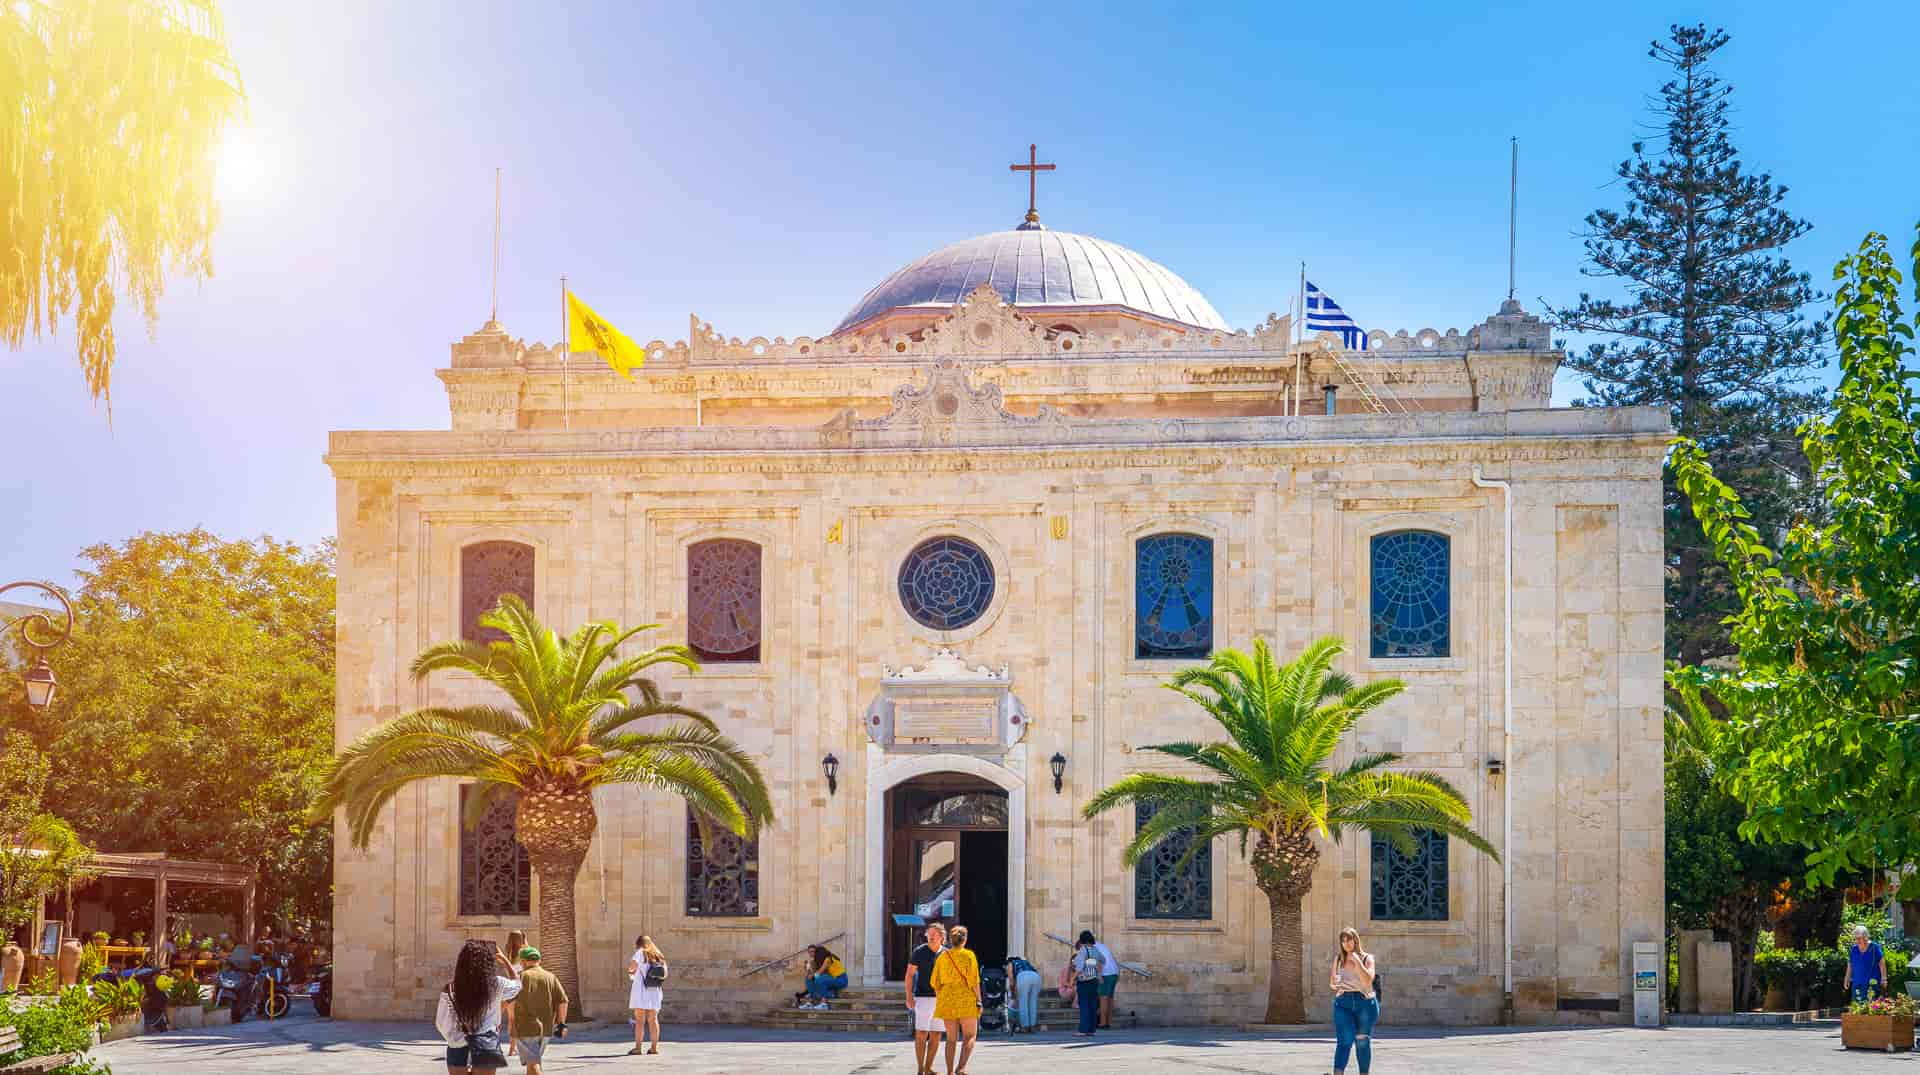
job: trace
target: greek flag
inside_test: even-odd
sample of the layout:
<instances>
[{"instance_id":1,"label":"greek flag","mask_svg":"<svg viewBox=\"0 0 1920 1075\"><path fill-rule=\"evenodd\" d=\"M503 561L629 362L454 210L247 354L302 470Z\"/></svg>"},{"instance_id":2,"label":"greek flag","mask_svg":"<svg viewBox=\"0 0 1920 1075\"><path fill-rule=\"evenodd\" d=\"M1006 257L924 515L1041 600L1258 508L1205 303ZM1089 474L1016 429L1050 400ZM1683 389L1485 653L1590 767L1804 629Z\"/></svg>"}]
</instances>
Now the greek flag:
<instances>
[{"instance_id":1,"label":"greek flag","mask_svg":"<svg viewBox=\"0 0 1920 1075\"><path fill-rule=\"evenodd\" d=\"M1343 309L1311 282L1307 280L1305 284L1306 326L1308 331L1329 331L1339 334L1345 347L1350 350L1367 350L1369 337Z\"/></svg>"}]
</instances>

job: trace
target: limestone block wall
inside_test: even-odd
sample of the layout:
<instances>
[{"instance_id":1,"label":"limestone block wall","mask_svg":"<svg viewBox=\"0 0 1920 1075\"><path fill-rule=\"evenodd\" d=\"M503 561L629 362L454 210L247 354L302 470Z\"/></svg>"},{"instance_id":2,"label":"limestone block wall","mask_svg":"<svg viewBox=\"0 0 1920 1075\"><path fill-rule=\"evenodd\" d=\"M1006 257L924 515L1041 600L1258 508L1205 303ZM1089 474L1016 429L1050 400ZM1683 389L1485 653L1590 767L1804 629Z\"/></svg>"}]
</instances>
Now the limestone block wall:
<instances>
[{"instance_id":1,"label":"limestone block wall","mask_svg":"<svg viewBox=\"0 0 1920 1075\"><path fill-rule=\"evenodd\" d=\"M650 933L674 962L670 1020L737 1021L791 997L798 967L745 975L755 965L828 937L856 974L871 965L868 807L878 788L860 717L887 667L921 663L941 644L980 664L1008 664L1032 722L1021 745L981 760L1022 797L1026 819L1024 934L1011 943L1048 969L1066 952L1048 937L1090 928L1154 977L1123 981L1123 1004L1150 1021L1236 1023L1259 1018L1268 971L1268 910L1235 846L1215 845L1211 922L1139 921L1121 851L1133 832L1130 811L1083 823L1077 805L1122 773L1168 765L1148 744L1216 734L1207 719L1159 685L1178 663L1133 657L1133 541L1170 529L1214 538L1216 647L1265 638L1286 655L1323 633L1346 638L1353 675L1402 677L1408 692L1362 724L1348 750L1393 750L1457 783L1473 804L1480 831L1499 845L1507 780L1514 796L1515 1013L1526 1022L1624 1021L1630 942L1661 936L1659 440L1530 439L1527 443L1362 442L1126 451L924 449L909 453L790 452L757 462L684 456L589 458L521 433L483 459L438 456L430 433L413 452L360 455L336 442L340 545L340 739L415 706L481 698L479 685L447 677L416 686L405 667L422 646L458 633L460 547L504 537L535 546L537 610L563 627L594 617L663 624L654 641L684 638L687 545L712 537L741 537L763 545L763 659L664 677L663 687L707 712L759 757L773 786L778 823L761 838L761 909L752 919L702 919L684 914L685 811L677 801L631 788L598 792L601 826L578 886L587 1008L603 1016L625 1006L625 961L636 933ZM364 853L340 838L336 866L337 1006L345 1018L427 1015L459 942L533 922L458 915L456 785L448 781L405 790ZM1327 1018L1326 972L1336 931L1354 924L1390 970L1396 1021L1497 1022L1504 1003L1502 867L1455 844L1447 922L1370 922L1367 837L1326 846L1305 910L1309 1018ZM1368 538L1412 525L1451 537L1452 655L1385 662L1367 657ZM988 616L959 633L929 633L902 613L894 586L900 559L923 536L961 533L989 552L999 584ZM1486 762L1503 754L1503 493L1472 484L1474 466L1514 484L1515 743L1501 777ZM1045 760L1057 751L1069 758L1064 791L1054 793ZM819 762L830 751L841 760L838 793L829 794Z\"/></svg>"}]
</instances>

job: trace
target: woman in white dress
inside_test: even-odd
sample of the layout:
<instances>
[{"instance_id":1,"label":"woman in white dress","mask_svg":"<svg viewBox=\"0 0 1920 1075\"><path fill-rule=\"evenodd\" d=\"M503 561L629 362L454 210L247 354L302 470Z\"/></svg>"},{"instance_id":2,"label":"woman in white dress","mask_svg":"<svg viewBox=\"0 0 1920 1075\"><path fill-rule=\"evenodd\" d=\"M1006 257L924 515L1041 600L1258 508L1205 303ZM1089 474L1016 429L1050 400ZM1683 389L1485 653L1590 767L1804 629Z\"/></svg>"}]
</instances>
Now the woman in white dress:
<instances>
[{"instance_id":1,"label":"woman in white dress","mask_svg":"<svg viewBox=\"0 0 1920 1075\"><path fill-rule=\"evenodd\" d=\"M633 1011L635 1030L635 1045L628 1055L659 1054L660 1034L659 1011L662 1005L663 989L660 985L647 985L647 979L650 969L658 968L657 977L664 981L666 965L665 957L647 935L641 935L636 941L636 949L629 963L628 972L632 980L630 992L630 1007ZM650 1031L652 1040L652 1048L644 1048Z\"/></svg>"}]
</instances>

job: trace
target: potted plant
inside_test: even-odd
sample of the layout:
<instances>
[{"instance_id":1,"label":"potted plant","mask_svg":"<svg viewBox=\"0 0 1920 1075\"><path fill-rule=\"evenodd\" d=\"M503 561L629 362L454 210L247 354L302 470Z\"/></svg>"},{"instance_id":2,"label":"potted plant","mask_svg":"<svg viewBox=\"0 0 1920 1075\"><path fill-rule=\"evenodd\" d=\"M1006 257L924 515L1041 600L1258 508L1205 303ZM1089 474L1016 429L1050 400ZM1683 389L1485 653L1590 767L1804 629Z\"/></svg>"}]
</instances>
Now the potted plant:
<instances>
[{"instance_id":1,"label":"potted plant","mask_svg":"<svg viewBox=\"0 0 1920 1075\"><path fill-rule=\"evenodd\" d=\"M92 987L94 999L105 1006L108 1017L108 1026L101 1036L103 1042L118 1040L137 1035L142 1031L141 1003L143 986L132 978L120 981L95 983Z\"/></svg>"},{"instance_id":2,"label":"potted plant","mask_svg":"<svg viewBox=\"0 0 1920 1075\"><path fill-rule=\"evenodd\" d=\"M1899 1049L1911 1050L1913 1046L1916 1005L1911 996L1870 996L1868 1000L1853 1002L1842 1018L1842 1041L1845 1048L1877 1049L1890 1052Z\"/></svg>"},{"instance_id":3,"label":"potted plant","mask_svg":"<svg viewBox=\"0 0 1920 1075\"><path fill-rule=\"evenodd\" d=\"M197 979L185 970L156 982L167 995L170 1021L176 1029L189 1029L203 1026L202 994Z\"/></svg>"}]
</instances>

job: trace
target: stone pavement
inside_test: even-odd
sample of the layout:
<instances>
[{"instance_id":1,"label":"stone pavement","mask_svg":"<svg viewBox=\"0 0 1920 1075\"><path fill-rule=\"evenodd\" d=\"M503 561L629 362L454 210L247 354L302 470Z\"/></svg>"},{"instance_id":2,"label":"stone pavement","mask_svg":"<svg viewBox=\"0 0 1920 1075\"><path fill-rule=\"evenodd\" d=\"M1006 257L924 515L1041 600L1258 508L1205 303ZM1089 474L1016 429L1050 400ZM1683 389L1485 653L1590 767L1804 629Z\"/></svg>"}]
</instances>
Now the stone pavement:
<instances>
[{"instance_id":1,"label":"stone pavement","mask_svg":"<svg viewBox=\"0 0 1920 1075\"><path fill-rule=\"evenodd\" d=\"M1644 1031L1622 1028L1381 1028L1374 1071L1394 1075L1454 1075L1463 1072L1563 1075L1581 1071L1613 1075L1728 1075L1835 1072L1920 1075L1920 1055L1843 1052L1835 1022L1788 1028L1710 1027ZM395 1072L444 1073L442 1049L425 1023L346 1023L305 1017L214 1029L184 1031L111 1043L98 1051L118 1075L382 1075ZM1310 1030L1293 1035L1235 1033L1199 1028L1121 1030L1089 1042L1064 1034L986 1038L970 1067L973 1075L1044 1072L1048 1075L1253 1075L1330 1072L1332 1034ZM550 1049L546 1072L624 1071L686 1075L747 1075L778 1072L818 1075L911 1075L911 1045L896 1036L774 1031L740 1027L669 1025L661 1057L627 1057L629 1027L605 1024Z\"/></svg>"}]
</instances>

